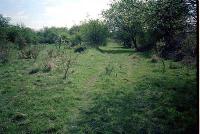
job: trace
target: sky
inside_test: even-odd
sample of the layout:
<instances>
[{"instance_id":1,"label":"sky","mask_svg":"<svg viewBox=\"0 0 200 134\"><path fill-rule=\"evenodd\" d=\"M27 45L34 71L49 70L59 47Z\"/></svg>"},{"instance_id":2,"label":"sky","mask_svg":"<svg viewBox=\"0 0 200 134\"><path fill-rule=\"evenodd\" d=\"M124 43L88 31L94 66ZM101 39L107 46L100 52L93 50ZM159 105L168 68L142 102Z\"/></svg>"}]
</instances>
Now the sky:
<instances>
[{"instance_id":1,"label":"sky","mask_svg":"<svg viewBox=\"0 0 200 134\"><path fill-rule=\"evenodd\" d=\"M2 15L11 18L11 23L16 24L23 24L26 26L37 30L42 28L46 26L51 27L51 26L60 27L66 27L70 28L72 25L79 24L80 22L90 18L92 19L101 18L101 11L109 8L109 4L111 0L0 0L0 14L4 14Z\"/></svg>"}]
</instances>

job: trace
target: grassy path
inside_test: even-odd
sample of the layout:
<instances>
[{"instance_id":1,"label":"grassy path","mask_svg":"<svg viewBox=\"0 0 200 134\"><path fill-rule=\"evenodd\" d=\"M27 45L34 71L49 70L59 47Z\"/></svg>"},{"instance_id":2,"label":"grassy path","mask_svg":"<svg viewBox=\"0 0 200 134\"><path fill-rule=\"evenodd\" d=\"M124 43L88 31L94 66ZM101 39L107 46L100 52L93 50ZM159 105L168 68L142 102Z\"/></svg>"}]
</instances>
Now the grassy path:
<instances>
[{"instance_id":1,"label":"grassy path","mask_svg":"<svg viewBox=\"0 0 200 134\"><path fill-rule=\"evenodd\" d=\"M62 69L56 68L57 59L53 59L55 66L52 71L45 73L41 71L32 75L28 74L30 68L38 66L44 62L48 50L55 49L55 46L47 46L41 47L41 51L36 61L32 60L27 60L17 59L17 53L13 51L13 58L8 64L0 66L0 133L25 133L29 132L36 133L124 133L163 133L182 132L196 123L189 120L196 118L193 109L195 102L196 95L194 91L196 90L195 73L194 68L189 71L183 67L174 69L169 69L170 63L177 64L170 61L166 61L167 68L166 73L161 73L161 67L162 63L150 63L149 53L137 53L130 49L123 48L116 43L109 42L108 46L99 48L101 50L89 49L78 56L77 64L72 67L74 72L70 77L70 83L62 79L63 73ZM172 129L171 126L175 126L176 129Z\"/></svg>"}]
</instances>

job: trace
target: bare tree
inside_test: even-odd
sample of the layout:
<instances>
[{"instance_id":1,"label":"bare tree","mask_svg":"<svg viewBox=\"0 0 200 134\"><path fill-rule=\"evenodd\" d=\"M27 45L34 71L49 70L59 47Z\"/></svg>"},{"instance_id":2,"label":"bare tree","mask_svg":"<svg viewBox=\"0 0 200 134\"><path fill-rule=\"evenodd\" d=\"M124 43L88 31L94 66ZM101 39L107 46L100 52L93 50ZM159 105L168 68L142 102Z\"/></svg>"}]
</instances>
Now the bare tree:
<instances>
[{"instance_id":1,"label":"bare tree","mask_svg":"<svg viewBox=\"0 0 200 134\"><path fill-rule=\"evenodd\" d=\"M69 76L73 71L70 69L72 68L75 63L76 65L76 62L78 55L73 55L72 52L66 53L67 52L65 49L63 52L62 50L61 61L61 66L64 72L63 79L65 79L65 80L69 78Z\"/></svg>"}]
</instances>

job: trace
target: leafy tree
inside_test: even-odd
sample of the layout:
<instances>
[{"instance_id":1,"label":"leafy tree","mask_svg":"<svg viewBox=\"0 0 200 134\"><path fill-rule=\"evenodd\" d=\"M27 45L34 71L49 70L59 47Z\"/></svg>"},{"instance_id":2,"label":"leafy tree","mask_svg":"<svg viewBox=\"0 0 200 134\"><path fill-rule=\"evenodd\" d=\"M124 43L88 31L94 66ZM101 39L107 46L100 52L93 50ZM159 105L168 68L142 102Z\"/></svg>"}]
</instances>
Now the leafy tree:
<instances>
[{"instance_id":1,"label":"leafy tree","mask_svg":"<svg viewBox=\"0 0 200 134\"><path fill-rule=\"evenodd\" d=\"M38 33L40 37L40 42L43 43L47 43L52 44L57 42L59 38L59 35L57 33L56 28L52 27L53 28L48 28L46 27L43 29Z\"/></svg>"},{"instance_id":2,"label":"leafy tree","mask_svg":"<svg viewBox=\"0 0 200 134\"><path fill-rule=\"evenodd\" d=\"M0 15L0 27L7 27L9 24L10 18L8 17L4 17L1 13Z\"/></svg>"},{"instance_id":3,"label":"leafy tree","mask_svg":"<svg viewBox=\"0 0 200 134\"><path fill-rule=\"evenodd\" d=\"M10 18L6 17L4 17L4 16L0 14L0 41L2 45L5 41L6 42L7 35L7 31L9 24Z\"/></svg>"},{"instance_id":4,"label":"leafy tree","mask_svg":"<svg viewBox=\"0 0 200 134\"><path fill-rule=\"evenodd\" d=\"M67 35L68 30L66 28L62 28L50 27L52 28L45 27L45 28L41 30L38 32L38 36L40 36L40 43L50 43L48 44L58 43L61 37L66 38L67 38L68 34Z\"/></svg>"},{"instance_id":5,"label":"leafy tree","mask_svg":"<svg viewBox=\"0 0 200 134\"><path fill-rule=\"evenodd\" d=\"M76 25L72 26L69 30L69 34L72 35L78 33L80 30L80 26Z\"/></svg>"},{"instance_id":6,"label":"leafy tree","mask_svg":"<svg viewBox=\"0 0 200 134\"><path fill-rule=\"evenodd\" d=\"M90 45L90 46L97 47L100 45L102 45L106 43L106 39L108 35L108 31L107 27L102 21L96 20L89 20L88 22L84 23L81 27L81 33L83 40L84 41Z\"/></svg>"},{"instance_id":7,"label":"leafy tree","mask_svg":"<svg viewBox=\"0 0 200 134\"><path fill-rule=\"evenodd\" d=\"M117 38L123 42L125 46L131 47L135 47L136 50L138 50L137 39L136 37L139 36L143 29L143 25L142 27L143 21L143 2L138 0L122 0L118 1L113 1L115 2L111 4L111 8L103 12L103 15L108 25L109 25L110 31L117 33Z\"/></svg>"},{"instance_id":8,"label":"leafy tree","mask_svg":"<svg viewBox=\"0 0 200 134\"><path fill-rule=\"evenodd\" d=\"M15 43L19 46L17 47L21 49L24 48L26 45L31 44L37 44L38 42L38 37L35 31L29 28L22 26L18 26L20 25L14 26L10 25L7 31L7 40L11 42Z\"/></svg>"},{"instance_id":9,"label":"leafy tree","mask_svg":"<svg viewBox=\"0 0 200 134\"><path fill-rule=\"evenodd\" d=\"M154 1L156 0L152 0L148 2L148 8L147 12L146 19L148 23L149 27L153 32L157 39L158 40L159 40L163 39L165 43L165 47L164 45L162 56L165 57L171 52L177 49L180 45L180 41L176 39L178 35L179 35L183 32L185 28L187 12L188 12L186 3L182 0L168 0L162 1L164 0L160 0Z\"/></svg>"},{"instance_id":10,"label":"leafy tree","mask_svg":"<svg viewBox=\"0 0 200 134\"><path fill-rule=\"evenodd\" d=\"M82 38L80 34L79 33L75 33L77 34L71 35L70 41L72 46L73 46L80 44L81 46L82 40Z\"/></svg>"}]
</instances>

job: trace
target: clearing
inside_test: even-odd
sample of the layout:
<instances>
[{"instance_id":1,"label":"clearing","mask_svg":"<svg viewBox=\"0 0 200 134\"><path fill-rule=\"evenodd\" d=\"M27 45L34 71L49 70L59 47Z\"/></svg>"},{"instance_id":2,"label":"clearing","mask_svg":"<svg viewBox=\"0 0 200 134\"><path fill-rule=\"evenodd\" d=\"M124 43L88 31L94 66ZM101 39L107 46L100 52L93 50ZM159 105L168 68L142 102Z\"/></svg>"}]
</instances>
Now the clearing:
<instances>
[{"instance_id":1,"label":"clearing","mask_svg":"<svg viewBox=\"0 0 200 134\"><path fill-rule=\"evenodd\" d=\"M166 65L166 72L162 73L162 65L161 61L154 63L151 62L151 52L145 53L134 52L133 50L124 48L114 42L109 42L108 45L99 49L87 49L85 52L78 55L77 63L72 66L73 73L69 75L69 80L62 80L63 70L58 67L56 58L52 59L54 67L51 71L45 73L41 71L34 74L29 74L30 68L45 62L45 58L49 49L58 50L54 45L41 45L39 55L36 60L30 59L21 59L17 58L17 52L13 50L12 55L12 59L6 65L0 65L0 133L90 133L117 133L121 134L134 133L180 133L192 129L196 123L197 102L196 71L194 68L188 68L176 62L169 61L165 61Z\"/></svg>"}]
</instances>

